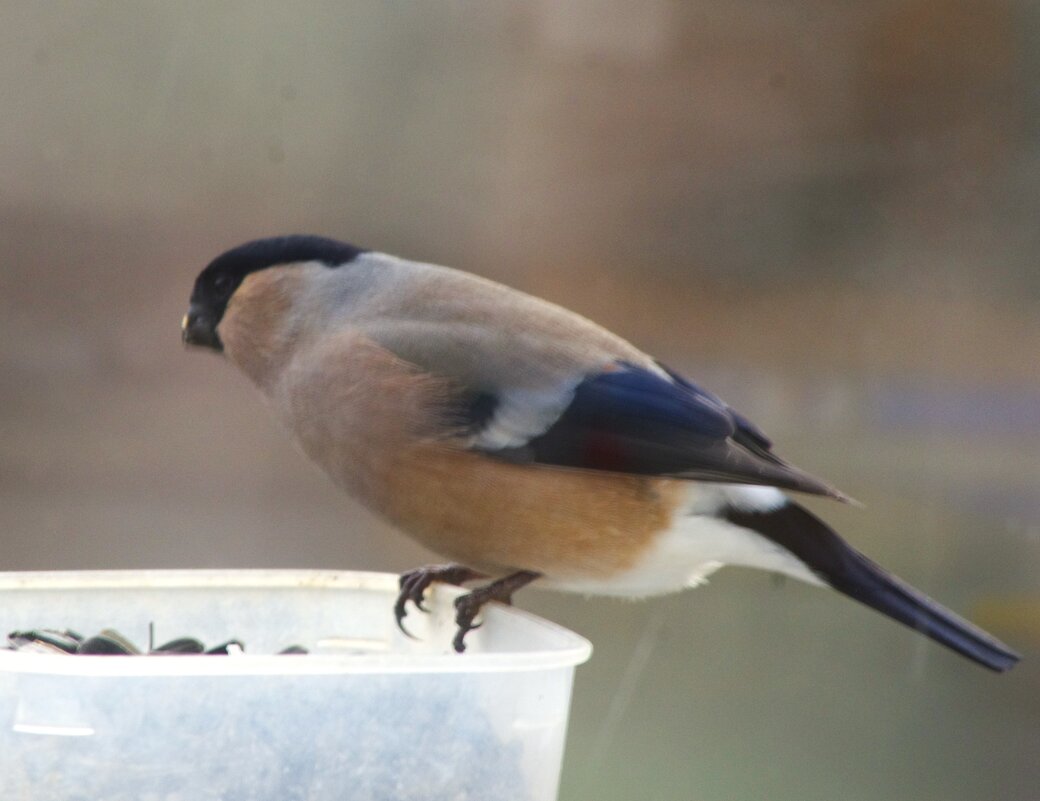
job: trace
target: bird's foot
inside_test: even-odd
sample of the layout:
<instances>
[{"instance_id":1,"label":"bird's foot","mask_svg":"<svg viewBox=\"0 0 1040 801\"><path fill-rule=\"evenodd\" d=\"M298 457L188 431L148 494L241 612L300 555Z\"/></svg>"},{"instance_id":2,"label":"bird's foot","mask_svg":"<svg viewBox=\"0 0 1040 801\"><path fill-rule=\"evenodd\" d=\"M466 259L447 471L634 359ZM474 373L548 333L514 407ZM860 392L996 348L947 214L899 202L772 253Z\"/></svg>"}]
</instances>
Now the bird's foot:
<instances>
[{"instance_id":1,"label":"bird's foot","mask_svg":"<svg viewBox=\"0 0 1040 801\"><path fill-rule=\"evenodd\" d=\"M423 604L425 592L435 581L460 586L469 581L485 577L482 574L458 564L424 566L401 574L399 580L400 590L394 608L394 613L398 627L405 635L414 639L413 635L404 627L403 621L407 614L407 604L410 600L420 611L429 612Z\"/></svg>"},{"instance_id":2,"label":"bird's foot","mask_svg":"<svg viewBox=\"0 0 1040 801\"><path fill-rule=\"evenodd\" d=\"M492 600L511 605L513 593L542 575L532 571L518 571L474 590L455 599L457 631L453 640L453 646L456 652L461 653L465 650L464 637L470 631L480 626L475 621L483 606Z\"/></svg>"}]
</instances>

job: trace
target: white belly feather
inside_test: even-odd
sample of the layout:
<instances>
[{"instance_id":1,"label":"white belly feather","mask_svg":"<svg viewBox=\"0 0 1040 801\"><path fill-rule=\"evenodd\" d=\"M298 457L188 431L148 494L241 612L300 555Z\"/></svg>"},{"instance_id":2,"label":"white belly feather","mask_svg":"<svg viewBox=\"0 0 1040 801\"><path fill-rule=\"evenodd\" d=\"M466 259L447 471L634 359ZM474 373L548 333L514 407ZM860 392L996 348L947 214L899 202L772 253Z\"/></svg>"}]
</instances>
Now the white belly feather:
<instances>
[{"instance_id":1,"label":"white belly feather","mask_svg":"<svg viewBox=\"0 0 1040 801\"><path fill-rule=\"evenodd\" d=\"M788 502L780 490L767 487L690 483L689 502L677 511L672 526L658 537L633 567L607 578L577 578L555 579L548 576L540 583L554 589L597 595L640 597L670 593L704 583L707 576L726 565L745 566L784 574L815 585L823 583L806 565L787 550L754 531L736 525L718 516L717 512L725 505L735 506L745 511L772 511Z\"/></svg>"}]
</instances>

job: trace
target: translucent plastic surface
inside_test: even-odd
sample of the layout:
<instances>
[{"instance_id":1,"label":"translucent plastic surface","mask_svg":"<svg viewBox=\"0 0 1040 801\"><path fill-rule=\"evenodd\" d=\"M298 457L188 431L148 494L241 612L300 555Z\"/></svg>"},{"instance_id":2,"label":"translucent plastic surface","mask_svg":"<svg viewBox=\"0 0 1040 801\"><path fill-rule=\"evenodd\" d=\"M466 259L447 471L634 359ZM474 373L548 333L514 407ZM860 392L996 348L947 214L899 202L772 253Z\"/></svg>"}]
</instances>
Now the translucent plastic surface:
<instances>
[{"instance_id":1,"label":"translucent plastic surface","mask_svg":"<svg viewBox=\"0 0 1040 801\"><path fill-rule=\"evenodd\" d=\"M245 654L226 656L72 656L0 651L0 786L3 799L110 801L362 800L542 801L556 798L574 667L589 657L590 645L576 634L516 610L497 606L487 610L485 625L469 635L466 655L450 651L453 589L439 587L430 600L431 616L413 612L406 619L415 641L397 631L391 611L397 579L383 574L294 571L147 571L143 572L27 573L0 575L0 619L4 632L30 628L70 628L88 635L110 627L146 648L152 623L156 642L192 635L210 646L235 637L245 643ZM309 655L273 655L292 643L307 647Z\"/></svg>"}]
</instances>

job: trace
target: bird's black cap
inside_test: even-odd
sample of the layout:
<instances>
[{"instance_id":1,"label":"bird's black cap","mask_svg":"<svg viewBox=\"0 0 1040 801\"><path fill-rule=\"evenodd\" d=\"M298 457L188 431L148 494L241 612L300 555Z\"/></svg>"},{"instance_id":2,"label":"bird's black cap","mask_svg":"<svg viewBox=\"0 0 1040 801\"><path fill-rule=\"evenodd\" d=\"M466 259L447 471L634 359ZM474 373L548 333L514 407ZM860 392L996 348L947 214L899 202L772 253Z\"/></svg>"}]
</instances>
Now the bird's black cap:
<instances>
[{"instance_id":1,"label":"bird's black cap","mask_svg":"<svg viewBox=\"0 0 1040 801\"><path fill-rule=\"evenodd\" d=\"M365 251L353 245L324 237L309 235L289 235L255 240L230 249L213 260L198 277L225 275L237 278L239 282L248 274L274 266L299 262L317 261L331 267L350 262Z\"/></svg>"},{"instance_id":2,"label":"bird's black cap","mask_svg":"<svg viewBox=\"0 0 1040 801\"><path fill-rule=\"evenodd\" d=\"M329 267L336 267L350 262L366 251L353 245L328 238L312 235L289 235L255 240L230 249L213 260L197 277L191 297L189 311L182 324L182 333L185 343L223 350L216 331L232 295L245 278L252 273L276 266L302 262L318 262Z\"/></svg>"}]
</instances>

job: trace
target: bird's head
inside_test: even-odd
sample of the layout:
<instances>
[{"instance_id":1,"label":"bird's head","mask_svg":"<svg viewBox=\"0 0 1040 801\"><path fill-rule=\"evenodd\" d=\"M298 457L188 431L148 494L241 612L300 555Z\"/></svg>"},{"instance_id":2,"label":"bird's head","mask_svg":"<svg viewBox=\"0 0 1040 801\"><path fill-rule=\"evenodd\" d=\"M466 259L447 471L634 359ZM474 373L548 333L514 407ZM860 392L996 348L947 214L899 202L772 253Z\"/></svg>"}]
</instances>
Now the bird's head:
<instances>
[{"instance_id":1,"label":"bird's head","mask_svg":"<svg viewBox=\"0 0 1040 801\"><path fill-rule=\"evenodd\" d=\"M198 275L191 295L189 309L182 321L182 339L187 344L223 352L224 346L219 329L229 306L250 277L271 269L299 264L318 263L327 266L340 265L354 260L363 250L345 243L317 236L303 235L291 235L251 241L227 251L216 258Z\"/></svg>"}]
</instances>

